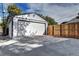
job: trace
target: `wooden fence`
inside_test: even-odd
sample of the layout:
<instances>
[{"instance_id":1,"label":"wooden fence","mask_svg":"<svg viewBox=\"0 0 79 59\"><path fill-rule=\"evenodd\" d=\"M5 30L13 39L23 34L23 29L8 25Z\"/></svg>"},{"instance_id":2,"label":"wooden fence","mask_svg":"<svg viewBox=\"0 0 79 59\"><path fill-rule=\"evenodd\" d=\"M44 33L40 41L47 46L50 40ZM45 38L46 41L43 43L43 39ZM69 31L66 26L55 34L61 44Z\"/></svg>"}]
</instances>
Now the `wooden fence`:
<instances>
[{"instance_id":1,"label":"wooden fence","mask_svg":"<svg viewBox=\"0 0 79 59\"><path fill-rule=\"evenodd\" d=\"M49 25L48 28L48 35L61 37L66 37L75 38L79 38L79 23L70 23L72 24L67 24L55 25Z\"/></svg>"}]
</instances>

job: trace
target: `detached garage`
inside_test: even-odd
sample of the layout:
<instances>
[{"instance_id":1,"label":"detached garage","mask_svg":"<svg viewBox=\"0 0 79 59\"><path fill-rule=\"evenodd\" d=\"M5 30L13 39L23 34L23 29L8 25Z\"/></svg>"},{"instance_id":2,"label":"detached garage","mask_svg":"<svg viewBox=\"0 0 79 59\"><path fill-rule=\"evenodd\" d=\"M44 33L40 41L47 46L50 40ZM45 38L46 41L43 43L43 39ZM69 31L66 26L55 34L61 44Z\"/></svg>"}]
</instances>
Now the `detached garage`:
<instances>
[{"instance_id":1,"label":"detached garage","mask_svg":"<svg viewBox=\"0 0 79 59\"><path fill-rule=\"evenodd\" d=\"M10 23L9 26L9 36L12 38L19 36L28 36L41 35L47 34L47 27L48 25L47 21L46 21L36 14L34 13L25 13L27 14L17 15L16 15Z\"/></svg>"}]
</instances>

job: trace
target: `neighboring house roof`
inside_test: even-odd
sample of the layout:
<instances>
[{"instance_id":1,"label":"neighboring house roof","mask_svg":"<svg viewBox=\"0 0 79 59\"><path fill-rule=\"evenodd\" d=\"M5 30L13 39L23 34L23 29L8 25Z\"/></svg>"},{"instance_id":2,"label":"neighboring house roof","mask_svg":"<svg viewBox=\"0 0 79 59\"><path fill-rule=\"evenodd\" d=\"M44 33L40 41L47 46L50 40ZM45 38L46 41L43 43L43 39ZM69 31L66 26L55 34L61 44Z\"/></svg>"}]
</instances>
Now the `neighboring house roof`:
<instances>
[{"instance_id":1,"label":"neighboring house roof","mask_svg":"<svg viewBox=\"0 0 79 59\"><path fill-rule=\"evenodd\" d=\"M60 24L64 24L68 22L63 22Z\"/></svg>"},{"instance_id":2,"label":"neighboring house roof","mask_svg":"<svg viewBox=\"0 0 79 59\"><path fill-rule=\"evenodd\" d=\"M73 23L78 23L79 21L79 14L78 16L72 17L72 19L68 21L63 22L60 24L64 24Z\"/></svg>"},{"instance_id":3,"label":"neighboring house roof","mask_svg":"<svg viewBox=\"0 0 79 59\"><path fill-rule=\"evenodd\" d=\"M71 20L66 22L67 23L75 23L79 22L79 16L76 17Z\"/></svg>"}]
</instances>

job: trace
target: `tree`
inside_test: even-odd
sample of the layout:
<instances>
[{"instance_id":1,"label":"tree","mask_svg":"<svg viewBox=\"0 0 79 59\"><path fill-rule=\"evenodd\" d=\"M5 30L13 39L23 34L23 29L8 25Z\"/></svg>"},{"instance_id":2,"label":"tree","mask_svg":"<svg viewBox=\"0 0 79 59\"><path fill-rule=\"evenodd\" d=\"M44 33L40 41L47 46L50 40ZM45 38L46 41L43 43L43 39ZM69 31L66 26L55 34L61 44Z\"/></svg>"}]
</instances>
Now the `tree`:
<instances>
[{"instance_id":1,"label":"tree","mask_svg":"<svg viewBox=\"0 0 79 59\"><path fill-rule=\"evenodd\" d=\"M54 25L58 23L52 18L48 16L44 16L41 14L37 14L49 23L47 24L50 25Z\"/></svg>"},{"instance_id":2,"label":"tree","mask_svg":"<svg viewBox=\"0 0 79 59\"><path fill-rule=\"evenodd\" d=\"M20 14L21 14L21 12L20 8L17 7L16 4L12 4L14 5L9 5L7 10L9 14L9 15L14 16Z\"/></svg>"},{"instance_id":3,"label":"tree","mask_svg":"<svg viewBox=\"0 0 79 59\"><path fill-rule=\"evenodd\" d=\"M7 18L7 21L10 22L16 14L17 15L18 15L22 13L21 9L16 6L16 4L11 4L13 5L9 5L7 9L7 10L9 14Z\"/></svg>"},{"instance_id":4,"label":"tree","mask_svg":"<svg viewBox=\"0 0 79 59\"><path fill-rule=\"evenodd\" d=\"M1 20L6 20L4 21L1 23L0 24L0 25L3 29L3 34L1 35L6 35L6 31L7 25L7 21L6 21L8 19L3 19Z\"/></svg>"},{"instance_id":5,"label":"tree","mask_svg":"<svg viewBox=\"0 0 79 59\"><path fill-rule=\"evenodd\" d=\"M48 23L48 25L54 25L58 23L52 18L48 16L46 16L45 19Z\"/></svg>"},{"instance_id":6,"label":"tree","mask_svg":"<svg viewBox=\"0 0 79 59\"><path fill-rule=\"evenodd\" d=\"M3 29L3 35L8 35L8 31L7 33L8 29L8 24L12 21L14 16L17 15L21 14L21 12L20 8L17 7L16 4L11 4L13 5L9 5L7 9L7 11L9 15L8 15L6 20L4 21L2 25Z\"/></svg>"}]
</instances>

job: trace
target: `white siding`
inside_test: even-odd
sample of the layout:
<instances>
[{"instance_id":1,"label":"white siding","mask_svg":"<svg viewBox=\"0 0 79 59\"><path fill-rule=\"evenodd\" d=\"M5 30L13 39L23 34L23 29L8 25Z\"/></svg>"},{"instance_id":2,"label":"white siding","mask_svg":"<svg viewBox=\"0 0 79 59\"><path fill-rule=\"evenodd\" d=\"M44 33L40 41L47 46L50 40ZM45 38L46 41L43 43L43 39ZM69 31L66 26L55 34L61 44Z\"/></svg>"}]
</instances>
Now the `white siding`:
<instances>
[{"instance_id":1,"label":"white siding","mask_svg":"<svg viewBox=\"0 0 79 59\"><path fill-rule=\"evenodd\" d=\"M19 27L18 24L18 20L27 20L31 19L29 20L31 21L27 27L25 27L24 31L25 29L25 36L38 35L43 35L47 29L47 27L48 23L43 19L37 15L35 14L28 14L30 15L26 14L24 15L19 15L14 17L13 20L13 37L17 37L17 35L21 35L21 32L20 34L21 30L20 31L19 33L18 31ZM12 30L11 26L11 22L9 28L9 33L10 37L12 37L11 33L12 31L10 30ZM21 18L25 18L23 19L19 19L19 17ZM26 22L27 21L25 21L25 22ZM38 23L37 24L37 22L38 22ZM45 28L45 26L46 26L46 27Z\"/></svg>"}]
</instances>

